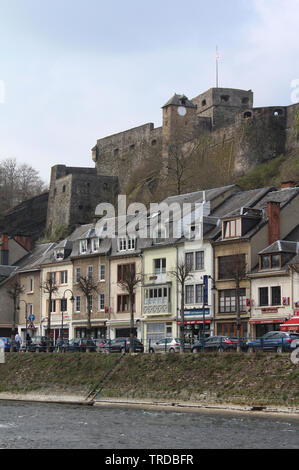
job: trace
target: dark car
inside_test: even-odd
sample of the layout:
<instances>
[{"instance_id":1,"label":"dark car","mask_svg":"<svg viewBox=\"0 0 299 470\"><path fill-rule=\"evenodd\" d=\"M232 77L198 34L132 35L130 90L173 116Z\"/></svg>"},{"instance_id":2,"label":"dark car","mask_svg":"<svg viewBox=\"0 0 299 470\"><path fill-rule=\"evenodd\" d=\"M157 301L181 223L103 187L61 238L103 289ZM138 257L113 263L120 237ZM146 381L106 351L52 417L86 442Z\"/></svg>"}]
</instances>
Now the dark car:
<instances>
[{"instance_id":1,"label":"dark car","mask_svg":"<svg viewBox=\"0 0 299 470\"><path fill-rule=\"evenodd\" d=\"M48 346L48 340L46 336L34 336L36 337L32 337L30 342L27 346L27 351L32 352L47 352ZM50 352L53 352L54 348L53 341L51 338L50 341L49 348Z\"/></svg>"},{"instance_id":2,"label":"dark car","mask_svg":"<svg viewBox=\"0 0 299 470\"><path fill-rule=\"evenodd\" d=\"M272 331L267 333L261 337L254 340L248 341L246 344L247 351L250 353L257 351L257 350L282 352L291 352L291 344L293 340L299 339L299 333L290 333L278 331Z\"/></svg>"},{"instance_id":3,"label":"dark car","mask_svg":"<svg viewBox=\"0 0 299 470\"><path fill-rule=\"evenodd\" d=\"M212 336L205 339L204 347L204 351L216 351L220 352L229 351L233 351L237 350L238 342L238 338L234 337L222 336ZM190 350L194 353L201 352L203 349L203 345L202 340L198 340L200 341L195 341ZM245 345L241 339L241 350Z\"/></svg>"},{"instance_id":4,"label":"dark car","mask_svg":"<svg viewBox=\"0 0 299 470\"><path fill-rule=\"evenodd\" d=\"M75 338L70 340L69 339L68 343L65 348L65 352L86 352L86 351L88 347L89 352L96 352L96 346L93 340L89 340L89 345L87 338Z\"/></svg>"},{"instance_id":5,"label":"dark car","mask_svg":"<svg viewBox=\"0 0 299 470\"><path fill-rule=\"evenodd\" d=\"M128 353L130 348L130 338L126 337L122 337L120 338L114 339L107 342L104 346L104 352L109 353ZM142 343L136 338L134 338L133 347L133 352L143 353L144 351L144 347Z\"/></svg>"},{"instance_id":6,"label":"dark car","mask_svg":"<svg viewBox=\"0 0 299 470\"><path fill-rule=\"evenodd\" d=\"M11 346L11 338L7 337L1 337L0 340L2 340L4 345L4 352L10 352ZM14 350L15 352L15 347Z\"/></svg>"}]
</instances>

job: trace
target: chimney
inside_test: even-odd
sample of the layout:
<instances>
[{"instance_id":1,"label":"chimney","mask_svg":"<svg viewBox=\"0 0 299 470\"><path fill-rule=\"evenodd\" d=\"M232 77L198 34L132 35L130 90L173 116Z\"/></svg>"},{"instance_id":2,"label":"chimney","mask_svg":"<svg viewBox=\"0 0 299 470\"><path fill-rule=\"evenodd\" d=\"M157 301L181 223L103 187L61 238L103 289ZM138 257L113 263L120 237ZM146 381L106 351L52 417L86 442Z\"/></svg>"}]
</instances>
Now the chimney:
<instances>
[{"instance_id":1,"label":"chimney","mask_svg":"<svg viewBox=\"0 0 299 470\"><path fill-rule=\"evenodd\" d=\"M8 238L8 234L4 233L1 236L1 264L4 265L8 265L9 263L9 255Z\"/></svg>"},{"instance_id":2,"label":"chimney","mask_svg":"<svg viewBox=\"0 0 299 470\"><path fill-rule=\"evenodd\" d=\"M21 235L15 235L14 238L20 245L28 251L31 251L31 241L30 237Z\"/></svg>"},{"instance_id":3,"label":"chimney","mask_svg":"<svg viewBox=\"0 0 299 470\"><path fill-rule=\"evenodd\" d=\"M267 205L268 225L268 241L269 245L273 244L275 242L280 239L280 204L279 202L269 201Z\"/></svg>"},{"instance_id":4,"label":"chimney","mask_svg":"<svg viewBox=\"0 0 299 470\"><path fill-rule=\"evenodd\" d=\"M295 182L293 181L285 181L287 182L282 182L281 185L281 189L294 188L295 186Z\"/></svg>"}]
</instances>

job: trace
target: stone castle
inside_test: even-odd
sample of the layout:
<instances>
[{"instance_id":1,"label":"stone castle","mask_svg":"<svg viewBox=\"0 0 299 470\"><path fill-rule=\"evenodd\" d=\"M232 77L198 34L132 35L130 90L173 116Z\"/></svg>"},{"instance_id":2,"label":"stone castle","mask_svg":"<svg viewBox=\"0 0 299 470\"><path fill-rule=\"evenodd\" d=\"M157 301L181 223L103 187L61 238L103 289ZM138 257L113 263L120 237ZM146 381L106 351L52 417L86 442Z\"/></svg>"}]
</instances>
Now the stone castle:
<instances>
[{"instance_id":1,"label":"stone castle","mask_svg":"<svg viewBox=\"0 0 299 470\"><path fill-rule=\"evenodd\" d=\"M100 139L92 149L92 158L96 168L80 168L57 165L52 168L50 187L47 201L46 234L54 234L58 227L69 227L90 222L93 218L96 205L100 202L114 202L118 193L125 190L129 179L144 161L158 156L161 162L161 175L167 173L167 164L172 146L185 147L188 143L199 142L201 138L208 139L208 144L212 152L216 152L219 165L226 165L232 174L240 176L260 164L299 147L299 105L253 108L253 91L224 88L212 88L190 100L184 95L175 94L162 108L162 126L157 128L150 123Z\"/></svg>"}]
</instances>

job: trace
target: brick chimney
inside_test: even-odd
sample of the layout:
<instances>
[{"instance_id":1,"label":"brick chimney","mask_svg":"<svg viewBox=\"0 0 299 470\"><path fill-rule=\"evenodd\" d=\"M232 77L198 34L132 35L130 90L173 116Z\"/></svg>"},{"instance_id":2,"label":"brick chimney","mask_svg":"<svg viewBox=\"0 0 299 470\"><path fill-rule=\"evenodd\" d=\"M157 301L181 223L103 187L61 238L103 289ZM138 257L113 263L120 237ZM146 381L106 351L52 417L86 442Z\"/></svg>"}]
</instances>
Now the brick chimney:
<instances>
[{"instance_id":1,"label":"brick chimney","mask_svg":"<svg viewBox=\"0 0 299 470\"><path fill-rule=\"evenodd\" d=\"M8 238L8 234L4 233L1 236L1 264L4 265L8 265L9 263L9 255Z\"/></svg>"},{"instance_id":2,"label":"brick chimney","mask_svg":"<svg viewBox=\"0 0 299 470\"><path fill-rule=\"evenodd\" d=\"M269 245L273 244L275 242L280 239L280 204L279 202L269 201L267 205L268 225L268 241Z\"/></svg>"},{"instance_id":3,"label":"brick chimney","mask_svg":"<svg viewBox=\"0 0 299 470\"><path fill-rule=\"evenodd\" d=\"M281 189L294 188L295 186L295 182L293 181L285 181L287 182L282 182L281 185Z\"/></svg>"},{"instance_id":4,"label":"brick chimney","mask_svg":"<svg viewBox=\"0 0 299 470\"><path fill-rule=\"evenodd\" d=\"M14 238L20 245L28 251L31 251L31 238L27 236L19 235L15 235Z\"/></svg>"}]
</instances>

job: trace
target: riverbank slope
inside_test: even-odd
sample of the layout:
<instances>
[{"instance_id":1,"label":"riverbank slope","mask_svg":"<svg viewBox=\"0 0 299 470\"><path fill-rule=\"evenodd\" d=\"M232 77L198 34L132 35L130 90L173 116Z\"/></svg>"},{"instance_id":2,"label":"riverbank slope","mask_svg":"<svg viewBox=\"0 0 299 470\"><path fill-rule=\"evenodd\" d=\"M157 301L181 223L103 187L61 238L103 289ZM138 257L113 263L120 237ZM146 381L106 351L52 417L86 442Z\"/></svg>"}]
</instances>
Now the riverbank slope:
<instances>
[{"instance_id":1,"label":"riverbank slope","mask_svg":"<svg viewBox=\"0 0 299 470\"><path fill-rule=\"evenodd\" d=\"M28 354L6 353L6 364L0 364L0 394L27 394L31 392L57 396L70 395L84 397L94 390L100 390L100 399L107 398L185 402L225 405L272 406L299 408L299 367L291 362L289 354L240 354L232 353L196 355L188 354L182 356L178 354L154 355L125 355L120 361L120 355L82 354ZM106 374L112 371L105 379Z\"/></svg>"}]
</instances>

